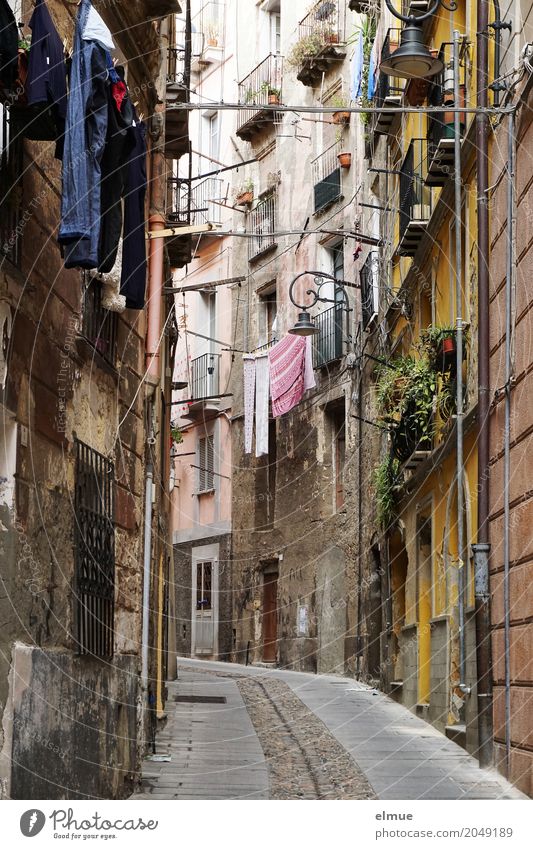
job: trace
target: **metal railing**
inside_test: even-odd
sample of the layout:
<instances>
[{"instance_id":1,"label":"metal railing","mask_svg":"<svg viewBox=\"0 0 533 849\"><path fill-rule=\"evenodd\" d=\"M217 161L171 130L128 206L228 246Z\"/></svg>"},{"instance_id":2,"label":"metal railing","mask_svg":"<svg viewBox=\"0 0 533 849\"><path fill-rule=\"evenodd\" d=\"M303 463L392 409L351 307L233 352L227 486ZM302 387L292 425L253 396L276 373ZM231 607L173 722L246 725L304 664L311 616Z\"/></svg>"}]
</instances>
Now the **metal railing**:
<instances>
[{"instance_id":1,"label":"metal railing","mask_svg":"<svg viewBox=\"0 0 533 849\"><path fill-rule=\"evenodd\" d=\"M191 399L198 400L211 397L215 397L219 394L220 362L221 354L211 353L207 353L191 361Z\"/></svg>"},{"instance_id":2,"label":"metal railing","mask_svg":"<svg viewBox=\"0 0 533 849\"><path fill-rule=\"evenodd\" d=\"M359 273L360 280L361 302L361 308L362 312L361 319L363 329L367 327L373 317L376 313L377 297L376 297L379 278L379 253L376 251L371 251L368 255Z\"/></svg>"},{"instance_id":3,"label":"metal railing","mask_svg":"<svg viewBox=\"0 0 533 849\"><path fill-rule=\"evenodd\" d=\"M238 102L242 105L248 105L252 108L242 110L238 129L247 124L257 113L274 107L282 102L283 59L280 55L270 54L253 69L238 85Z\"/></svg>"},{"instance_id":4,"label":"metal railing","mask_svg":"<svg viewBox=\"0 0 533 849\"><path fill-rule=\"evenodd\" d=\"M184 85L184 67L186 51L186 32L184 30L177 33L175 37L175 44L168 48L167 79L167 83ZM204 52L205 44L204 34L192 31L191 36L191 60L198 60Z\"/></svg>"},{"instance_id":5,"label":"metal railing","mask_svg":"<svg viewBox=\"0 0 533 849\"><path fill-rule=\"evenodd\" d=\"M339 359L343 356L343 342L347 311L343 304L337 304L313 317L314 322L318 329L318 333L313 338L313 360L314 368L320 368L327 364Z\"/></svg>"},{"instance_id":6,"label":"metal railing","mask_svg":"<svg viewBox=\"0 0 533 849\"><path fill-rule=\"evenodd\" d=\"M337 155L342 151L342 146L340 141L336 141L321 154L311 162L314 191L314 211L315 213L322 209L341 197L341 170Z\"/></svg>"},{"instance_id":7,"label":"metal railing","mask_svg":"<svg viewBox=\"0 0 533 849\"><path fill-rule=\"evenodd\" d=\"M405 157L400 169L399 229L400 242L409 224L414 221L419 222L428 221L431 215L432 207L432 191L424 182L427 169L427 139L412 139Z\"/></svg>"},{"instance_id":8,"label":"metal railing","mask_svg":"<svg viewBox=\"0 0 533 849\"><path fill-rule=\"evenodd\" d=\"M326 46L344 42L346 30L346 4L338 0L319 0L299 23L298 32L299 39L307 39L316 43L317 48L316 53L320 52L320 45Z\"/></svg>"},{"instance_id":9,"label":"metal railing","mask_svg":"<svg viewBox=\"0 0 533 849\"><path fill-rule=\"evenodd\" d=\"M0 103L0 263L5 257L18 267L21 257L21 235L16 231L22 217L22 197L23 151L21 134L11 139L11 131L9 109Z\"/></svg>"},{"instance_id":10,"label":"metal railing","mask_svg":"<svg viewBox=\"0 0 533 849\"><path fill-rule=\"evenodd\" d=\"M430 162L440 141L444 139L454 139L455 135L454 122L454 112L446 112L446 106L453 110L454 104L453 44L445 43L441 46L439 57L444 64L443 70L432 79L428 94L428 104L433 107L443 107L442 111L428 115L427 131L428 147L428 155ZM466 85L466 68L467 46L465 43L460 51L459 64L460 68L459 73L460 97L462 101L458 105L466 105L467 94ZM462 113L460 120L460 127L461 137L465 133L466 113Z\"/></svg>"},{"instance_id":11,"label":"metal railing","mask_svg":"<svg viewBox=\"0 0 533 849\"><path fill-rule=\"evenodd\" d=\"M105 309L102 305L102 286L99 280L93 277L87 283L87 273L84 273L84 286L82 310L82 335L108 363L114 366L116 361L117 334L118 314Z\"/></svg>"},{"instance_id":12,"label":"metal railing","mask_svg":"<svg viewBox=\"0 0 533 849\"><path fill-rule=\"evenodd\" d=\"M172 177L168 181L167 186L168 190L167 211L166 216L169 223L186 226L191 223L191 201L192 197L191 190L191 184L189 180L185 178Z\"/></svg>"},{"instance_id":13,"label":"metal railing","mask_svg":"<svg viewBox=\"0 0 533 849\"><path fill-rule=\"evenodd\" d=\"M114 521L114 466L113 461L76 439L75 502L75 568L76 572L75 591L77 651L81 654L108 658L113 655L114 641L115 542Z\"/></svg>"},{"instance_id":14,"label":"metal railing","mask_svg":"<svg viewBox=\"0 0 533 849\"><path fill-rule=\"evenodd\" d=\"M204 223L221 224L221 216L222 205L226 200L226 196L224 192L225 181L221 178L209 177L191 189L190 194L191 199L190 208L190 219L192 224L200 224Z\"/></svg>"},{"instance_id":15,"label":"metal railing","mask_svg":"<svg viewBox=\"0 0 533 849\"><path fill-rule=\"evenodd\" d=\"M378 75L374 97L374 106L379 108L384 105L385 101L390 97L396 96L401 97L404 89L405 81L398 77L392 77L380 71ZM384 39L380 56L380 63L390 57L400 44L401 34L401 28L389 28ZM379 113L374 113L373 120L373 128L378 123Z\"/></svg>"},{"instance_id":16,"label":"metal railing","mask_svg":"<svg viewBox=\"0 0 533 849\"><path fill-rule=\"evenodd\" d=\"M248 229L252 236L248 241L248 257L249 261L257 257L266 251L276 246L275 235L275 226L277 207L277 194L273 192L261 201L258 204L249 214L248 219Z\"/></svg>"}]
</instances>

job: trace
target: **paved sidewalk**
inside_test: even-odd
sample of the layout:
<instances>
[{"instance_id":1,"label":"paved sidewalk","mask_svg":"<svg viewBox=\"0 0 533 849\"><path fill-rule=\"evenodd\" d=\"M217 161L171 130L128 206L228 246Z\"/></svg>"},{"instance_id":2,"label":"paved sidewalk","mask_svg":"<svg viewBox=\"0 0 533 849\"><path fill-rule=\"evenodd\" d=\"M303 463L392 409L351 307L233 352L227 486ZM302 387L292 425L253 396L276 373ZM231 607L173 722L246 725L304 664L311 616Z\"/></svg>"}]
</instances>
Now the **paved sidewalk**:
<instances>
[{"instance_id":1,"label":"paved sidewalk","mask_svg":"<svg viewBox=\"0 0 533 849\"><path fill-rule=\"evenodd\" d=\"M131 798L182 799L269 799L269 770L259 740L236 683L241 678L259 678L267 692L269 678L284 682L309 710L309 722L320 720L333 737L351 757L379 799L522 799L526 798L495 772L479 768L476 760L425 722L386 696L350 679L332 675L319 675L180 658L179 663L179 681L169 683L168 720L166 728L157 738L157 751L172 753L171 763L146 762L143 771L143 793ZM174 702L173 697L177 694L226 696L227 704L183 704ZM285 742L289 752L297 743Z\"/></svg>"},{"instance_id":2,"label":"paved sidewalk","mask_svg":"<svg viewBox=\"0 0 533 849\"><path fill-rule=\"evenodd\" d=\"M143 784L141 792L134 795L130 799L268 799L268 771L260 744L237 686L234 680L210 676L190 670L179 670L179 680L168 684L167 724L156 740L158 754L171 754L170 762L159 763L146 759L143 765ZM183 695L195 697L217 697L227 699L223 704L212 703L176 702L174 697Z\"/></svg>"}]
</instances>

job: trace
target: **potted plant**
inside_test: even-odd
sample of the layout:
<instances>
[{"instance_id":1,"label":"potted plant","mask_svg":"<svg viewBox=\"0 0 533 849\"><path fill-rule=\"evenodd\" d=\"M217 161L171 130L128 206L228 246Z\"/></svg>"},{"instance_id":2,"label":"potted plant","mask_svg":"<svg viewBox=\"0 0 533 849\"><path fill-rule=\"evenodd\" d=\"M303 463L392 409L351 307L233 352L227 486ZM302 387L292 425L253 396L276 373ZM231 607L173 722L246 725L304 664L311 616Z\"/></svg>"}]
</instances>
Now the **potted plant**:
<instances>
[{"instance_id":1,"label":"potted plant","mask_svg":"<svg viewBox=\"0 0 533 849\"><path fill-rule=\"evenodd\" d=\"M332 106L339 107L339 111L335 111L332 115L332 120L334 124L345 125L349 124L351 115L351 113L343 108L347 106L347 100L341 95L337 95L332 98L330 102Z\"/></svg>"},{"instance_id":2,"label":"potted plant","mask_svg":"<svg viewBox=\"0 0 533 849\"><path fill-rule=\"evenodd\" d=\"M327 44L338 44L339 38L338 32L330 28L324 30L324 42Z\"/></svg>"},{"instance_id":3,"label":"potted plant","mask_svg":"<svg viewBox=\"0 0 533 849\"><path fill-rule=\"evenodd\" d=\"M322 51L326 43L323 35L319 32L315 32L298 40L291 50L287 57L286 62L290 67L299 68L309 59L314 57Z\"/></svg>"},{"instance_id":4,"label":"potted plant","mask_svg":"<svg viewBox=\"0 0 533 849\"><path fill-rule=\"evenodd\" d=\"M456 368L457 351L456 338L456 329L452 326L439 326L435 325L429 327L424 330L421 336L422 344L426 348L434 369L440 372L445 372Z\"/></svg>"},{"instance_id":5,"label":"potted plant","mask_svg":"<svg viewBox=\"0 0 533 849\"><path fill-rule=\"evenodd\" d=\"M219 35L218 26L215 21L210 21L207 25L206 30L207 42L208 46L213 47L218 47L218 39Z\"/></svg>"},{"instance_id":6,"label":"potted plant","mask_svg":"<svg viewBox=\"0 0 533 849\"><path fill-rule=\"evenodd\" d=\"M273 86L268 82L264 82L261 86L261 92L267 96L269 105L278 105L280 102L281 90Z\"/></svg>"},{"instance_id":7,"label":"potted plant","mask_svg":"<svg viewBox=\"0 0 533 849\"><path fill-rule=\"evenodd\" d=\"M378 408L381 418L393 425L391 433L394 453L399 460L404 461L416 450L431 450L434 431L434 401L437 387L436 375L429 358L423 355L416 358L411 356L400 357L382 369L378 378L377 395Z\"/></svg>"},{"instance_id":8,"label":"potted plant","mask_svg":"<svg viewBox=\"0 0 533 849\"><path fill-rule=\"evenodd\" d=\"M240 188L236 189L235 194L235 201L236 205L248 205L252 203L254 195L254 185L252 180L248 179Z\"/></svg>"},{"instance_id":9,"label":"potted plant","mask_svg":"<svg viewBox=\"0 0 533 849\"><path fill-rule=\"evenodd\" d=\"M374 473L374 484L376 491L376 499L378 519L380 524L383 529L387 529L394 522L398 500L398 495L401 489L401 478L399 460L387 454Z\"/></svg>"},{"instance_id":10,"label":"potted plant","mask_svg":"<svg viewBox=\"0 0 533 849\"><path fill-rule=\"evenodd\" d=\"M337 156L340 166L345 169L349 169L351 166L351 160L352 156L351 152L347 151L341 151Z\"/></svg>"}]
</instances>

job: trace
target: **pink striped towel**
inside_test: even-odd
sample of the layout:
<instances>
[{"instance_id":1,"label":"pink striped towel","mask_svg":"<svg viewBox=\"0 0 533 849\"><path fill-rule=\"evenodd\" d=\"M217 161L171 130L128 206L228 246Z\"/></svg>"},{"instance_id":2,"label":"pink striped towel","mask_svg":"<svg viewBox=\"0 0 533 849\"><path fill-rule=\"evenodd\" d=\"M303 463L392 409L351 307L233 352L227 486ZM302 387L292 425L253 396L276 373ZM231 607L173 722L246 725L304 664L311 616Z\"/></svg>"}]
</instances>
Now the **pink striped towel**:
<instances>
[{"instance_id":1,"label":"pink striped towel","mask_svg":"<svg viewBox=\"0 0 533 849\"><path fill-rule=\"evenodd\" d=\"M277 417L289 411L300 402L306 388L306 355L307 343L305 338L289 334L269 350L270 384L273 417Z\"/></svg>"}]
</instances>

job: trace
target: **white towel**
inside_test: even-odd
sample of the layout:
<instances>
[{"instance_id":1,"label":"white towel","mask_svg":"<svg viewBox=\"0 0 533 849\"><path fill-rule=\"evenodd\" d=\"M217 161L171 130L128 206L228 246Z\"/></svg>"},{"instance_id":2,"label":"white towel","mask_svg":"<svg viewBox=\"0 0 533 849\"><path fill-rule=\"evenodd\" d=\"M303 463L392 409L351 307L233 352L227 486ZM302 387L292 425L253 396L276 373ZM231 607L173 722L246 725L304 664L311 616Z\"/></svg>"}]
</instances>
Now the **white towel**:
<instances>
[{"instance_id":1,"label":"white towel","mask_svg":"<svg viewBox=\"0 0 533 849\"><path fill-rule=\"evenodd\" d=\"M304 373L304 392L309 389L316 388L316 383L315 376L313 367L312 348L311 336L307 336L306 339L305 366Z\"/></svg>"},{"instance_id":2,"label":"white towel","mask_svg":"<svg viewBox=\"0 0 533 849\"><path fill-rule=\"evenodd\" d=\"M268 353L256 355L255 368L256 406L255 417L256 439L256 456L268 455L269 450L269 443L268 439L269 429L268 419L269 409L269 366Z\"/></svg>"},{"instance_id":3,"label":"white towel","mask_svg":"<svg viewBox=\"0 0 533 849\"><path fill-rule=\"evenodd\" d=\"M245 453L251 453L252 449L253 427L255 392L255 373L256 367L254 355L243 355L244 394L244 431Z\"/></svg>"}]
</instances>

